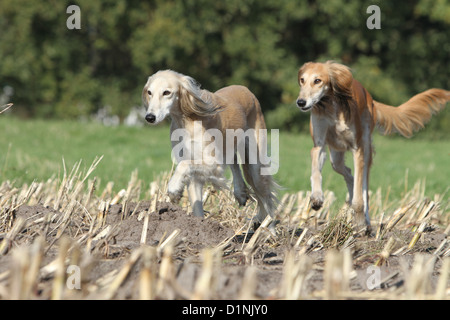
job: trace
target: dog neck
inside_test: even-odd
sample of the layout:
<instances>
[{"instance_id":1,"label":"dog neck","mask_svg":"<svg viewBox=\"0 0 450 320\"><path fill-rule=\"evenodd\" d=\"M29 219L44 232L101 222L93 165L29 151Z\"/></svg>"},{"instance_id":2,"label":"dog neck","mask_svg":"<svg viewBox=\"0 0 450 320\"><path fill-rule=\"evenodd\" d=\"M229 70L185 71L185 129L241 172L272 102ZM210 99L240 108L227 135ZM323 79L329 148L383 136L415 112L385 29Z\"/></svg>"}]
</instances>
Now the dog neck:
<instances>
[{"instance_id":1,"label":"dog neck","mask_svg":"<svg viewBox=\"0 0 450 320\"><path fill-rule=\"evenodd\" d=\"M328 93L312 108L311 112L312 116L321 117L333 118L339 117L340 114L343 114L346 121L350 121L351 117L352 109L351 107L352 103L352 99L347 97L337 96L332 93Z\"/></svg>"}]
</instances>

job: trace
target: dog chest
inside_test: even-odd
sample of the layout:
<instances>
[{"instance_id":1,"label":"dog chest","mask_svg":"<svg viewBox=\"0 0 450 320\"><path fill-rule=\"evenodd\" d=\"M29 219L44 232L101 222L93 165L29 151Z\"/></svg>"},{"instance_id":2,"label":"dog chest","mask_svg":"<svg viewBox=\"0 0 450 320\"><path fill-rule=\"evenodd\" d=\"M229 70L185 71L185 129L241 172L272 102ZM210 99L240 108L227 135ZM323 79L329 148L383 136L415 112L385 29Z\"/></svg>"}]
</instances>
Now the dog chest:
<instances>
[{"instance_id":1,"label":"dog chest","mask_svg":"<svg viewBox=\"0 0 450 320\"><path fill-rule=\"evenodd\" d=\"M329 146L339 151L345 151L356 148L356 144L355 133L354 128L352 128L347 124L343 118L341 118L332 125L328 128L327 133L326 141Z\"/></svg>"}]
</instances>

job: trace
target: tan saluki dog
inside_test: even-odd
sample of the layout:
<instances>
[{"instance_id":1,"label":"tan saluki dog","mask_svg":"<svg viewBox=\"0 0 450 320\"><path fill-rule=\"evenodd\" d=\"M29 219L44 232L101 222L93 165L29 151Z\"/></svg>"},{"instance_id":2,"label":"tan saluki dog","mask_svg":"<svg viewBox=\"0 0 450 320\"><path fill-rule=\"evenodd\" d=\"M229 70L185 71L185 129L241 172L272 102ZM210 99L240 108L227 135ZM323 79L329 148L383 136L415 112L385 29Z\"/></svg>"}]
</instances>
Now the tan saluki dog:
<instances>
[{"instance_id":1,"label":"tan saluki dog","mask_svg":"<svg viewBox=\"0 0 450 320\"><path fill-rule=\"evenodd\" d=\"M172 202L178 202L186 185L193 215L203 217L202 189L205 183L209 182L220 189L226 187L226 181L222 175L227 164L231 167L235 197L240 205L245 205L250 193L256 198L258 205L257 219L261 223L268 213L273 218L276 207L276 184L271 175L260 174L265 165L260 162L258 156L252 153L258 153L263 147L259 129L267 129L258 99L245 87L236 85L225 87L213 93L203 89L193 78L171 70L162 70L149 77L142 93L142 98L147 111L145 118L150 124L158 124L168 116L172 117L171 125L172 157L181 156L177 153L183 153L168 184L168 194ZM231 147L224 142L237 129L250 134L231 136L231 140L236 140ZM206 150L211 143L211 139L216 142L214 152L207 154L194 150ZM252 187L249 191L242 176L237 155L238 153L246 181ZM239 144L245 144L245 154L236 151ZM208 136L208 132L216 133L213 139ZM255 161L248 161L254 156ZM230 164L226 159L232 159ZM257 145L251 147L252 142Z\"/></svg>"},{"instance_id":2,"label":"tan saluki dog","mask_svg":"<svg viewBox=\"0 0 450 320\"><path fill-rule=\"evenodd\" d=\"M375 126L383 128L385 134L397 132L406 137L410 137L413 133L423 127L426 122L430 120L431 116L443 109L450 98L450 91L439 89L431 89L416 95L406 102L398 107L389 106L373 100L370 94L358 81L354 80L351 72L347 66L330 61L323 63L308 62L299 69L298 78L300 89L297 105L303 112L311 111L310 124L310 131L314 145L311 151L312 165L311 183L312 191L310 199L312 208L316 210L320 209L323 204L322 178L321 172L326 156L325 146L328 145L333 169L344 177L348 188L350 208L354 217L354 224L359 228L366 227L366 231L370 231L369 202L369 172L372 161L373 149L371 135ZM354 178L349 168L345 166L344 155L346 151L352 151L354 164Z\"/></svg>"}]
</instances>

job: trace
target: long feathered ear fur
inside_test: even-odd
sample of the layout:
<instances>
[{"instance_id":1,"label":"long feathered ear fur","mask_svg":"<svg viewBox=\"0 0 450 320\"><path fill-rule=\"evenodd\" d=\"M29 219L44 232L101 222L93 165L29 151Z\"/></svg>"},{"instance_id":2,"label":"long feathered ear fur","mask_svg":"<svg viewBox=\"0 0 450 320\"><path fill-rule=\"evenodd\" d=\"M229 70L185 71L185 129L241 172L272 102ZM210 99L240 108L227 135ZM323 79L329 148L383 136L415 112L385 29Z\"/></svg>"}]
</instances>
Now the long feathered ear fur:
<instances>
[{"instance_id":1,"label":"long feathered ear fur","mask_svg":"<svg viewBox=\"0 0 450 320\"><path fill-rule=\"evenodd\" d=\"M352 74L350 70L347 66L337 63L333 61L327 61L325 65L328 65L329 71L330 81L331 87L335 96L342 100L344 99L347 100L352 98L352 86L353 78Z\"/></svg>"},{"instance_id":2,"label":"long feathered ear fur","mask_svg":"<svg viewBox=\"0 0 450 320\"><path fill-rule=\"evenodd\" d=\"M343 106L344 116L348 121L351 117L356 107L356 103L353 99L352 88L353 78L352 74L350 70L347 66L337 63L333 61L328 61L324 64L328 65L331 89L333 94L332 95L341 106Z\"/></svg>"},{"instance_id":3,"label":"long feathered ear fur","mask_svg":"<svg viewBox=\"0 0 450 320\"><path fill-rule=\"evenodd\" d=\"M201 89L199 84L196 80L189 76L182 75L180 78L180 89L179 93L180 99L180 108L183 114L189 117L195 115L204 117L213 115L217 113L220 107L214 104L213 94L208 91Z\"/></svg>"}]
</instances>

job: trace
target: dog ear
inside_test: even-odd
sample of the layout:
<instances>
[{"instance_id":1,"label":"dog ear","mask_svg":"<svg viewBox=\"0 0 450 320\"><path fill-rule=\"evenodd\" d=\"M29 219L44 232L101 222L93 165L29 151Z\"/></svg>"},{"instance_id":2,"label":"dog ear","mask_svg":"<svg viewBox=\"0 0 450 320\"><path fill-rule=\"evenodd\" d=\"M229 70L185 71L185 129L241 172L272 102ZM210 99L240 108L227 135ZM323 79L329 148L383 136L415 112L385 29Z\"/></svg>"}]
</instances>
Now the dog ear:
<instances>
[{"instance_id":1,"label":"dog ear","mask_svg":"<svg viewBox=\"0 0 450 320\"><path fill-rule=\"evenodd\" d=\"M217 113L218 108L212 104L212 99L210 93L200 89L200 84L196 80L191 77L187 76L183 76L180 80L180 88L179 92L180 102L180 108L183 114L189 117L193 115L202 116L207 116Z\"/></svg>"},{"instance_id":2,"label":"dog ear","mask_svg":"<svg viewBox=\"0 0 450 320\"><path fill-rule=\"evenodd\" d=\"M179 96L179 100L180 108L183 114L188 116L193 113L194 105L194 99L192 93L191 95L192 87L191 83L190 85L190 80L188 76L183 76L180 80Z\"/></svg>"},{"instance_id":3,"label":"dog ear","mask_svg":"<svg viewBox=\"0 0 450 320\"><path fill-rule=\"evenodd\" d=\"M347 66L331 61L326 62L329 68L330 82L333 92L338 96L345 98L350 98L352 95L352 86L353 78L352 74L350 70Z\"/></svg>"}]
</instances>

